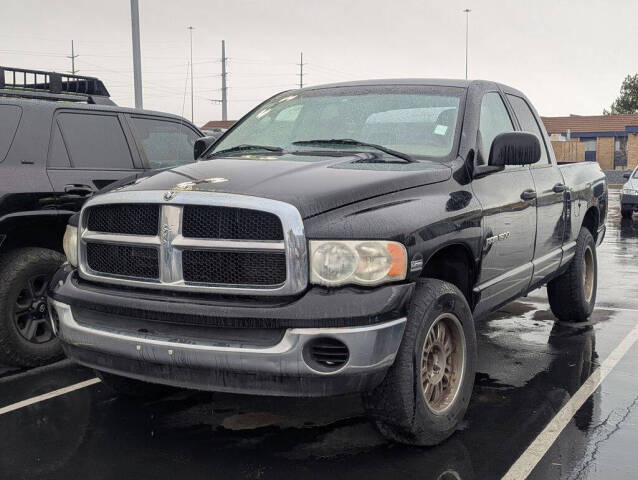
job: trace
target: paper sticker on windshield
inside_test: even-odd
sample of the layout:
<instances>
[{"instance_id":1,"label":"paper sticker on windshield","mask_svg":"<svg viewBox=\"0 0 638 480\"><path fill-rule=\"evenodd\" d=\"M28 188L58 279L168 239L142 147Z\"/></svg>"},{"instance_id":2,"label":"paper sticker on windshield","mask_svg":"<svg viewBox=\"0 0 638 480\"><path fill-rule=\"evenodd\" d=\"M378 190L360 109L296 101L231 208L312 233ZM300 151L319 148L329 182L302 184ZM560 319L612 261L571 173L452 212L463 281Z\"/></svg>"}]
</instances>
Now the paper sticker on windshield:
<instances>
[{"instance_id":1,"label":"paper sticker on windshield","mask_svg":"<svg viewBox=\"0 0 638 480\"><path fill-rule=\"evenodd\" d=\"M434 134L439 135L445 135L447 131L448 127L444 125L437 125L434 130Z\"/></svg>"}]
</instances>

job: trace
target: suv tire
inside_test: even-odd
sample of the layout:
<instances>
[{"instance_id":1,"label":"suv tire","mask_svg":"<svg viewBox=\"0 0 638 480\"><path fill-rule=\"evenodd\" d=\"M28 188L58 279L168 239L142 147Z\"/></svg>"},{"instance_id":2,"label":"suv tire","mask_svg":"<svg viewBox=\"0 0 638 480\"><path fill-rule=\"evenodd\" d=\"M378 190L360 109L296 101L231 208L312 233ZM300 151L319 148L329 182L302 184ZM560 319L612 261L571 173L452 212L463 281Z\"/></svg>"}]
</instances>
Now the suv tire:
<instances>
[{"instance_id":1,"label":"suv tire","mask_svg":"<svg viewBox=\"0 0 638 480\"><path fill-rule=\"evenodd\" d=\"M576 244L574 256L567 270L558 277L550 281L547 285L548 300L553 313L560 321L573 323L578 322L585 322L592 313L596 301L597 281L597 258L595 242L589 230L583 227L580 231Z\"/></svg>"},{"instance_id":2,"label":"suv tire","mask_svg":"<svg viewBox=\"0 0 638 480\"><path fill-rule=\"evenodd\" d=\"M621 206L621 214L622 218L627 219L631 219L633 214L633 209L629 208L626 209Z\"/></svg>"},{"instance_id":3,"label":"suv tire","mask_svg":"<svg viewBox=\"0 0 638 480\"><path fill-rule=\"evenodd\" d=\"M52 332L47 305L46 295L50 278L66 258L62 254L48 249L31 247L8 251L0 261L0 363L23 367L33 367L49 363L62 357L62 352L59 342Z\"/></svg>"},{"instance_id":4,"label":"suv tire","mask_svg":"<svg viewBox=\"0 0 638 480\"><path fill-rule=\"evenodd\" d=\"M372 391L364 396L364 404L368 414L375 422L381 434L393 441L414 445L434 445L442 442L453 433L466 412L472 392L476 366L476 335L471 310L463 294L453 284L433 279L423 279L418 282L410 308L402 341L394 363L381 384Z\"/></svg>"},{"instance_id":5,"label":"suv tire","mask_svg":"<svg viewBox=\"0 0 638 480\"><path fill-rule=\"evenodd\" d=\"M161 398L167 395L176 388L160 384L156 384L133 379L101 371L95 371L96 375L111 391L119 396L134 399L144 400L148 399Z\"/></svg>"}]
</instances>

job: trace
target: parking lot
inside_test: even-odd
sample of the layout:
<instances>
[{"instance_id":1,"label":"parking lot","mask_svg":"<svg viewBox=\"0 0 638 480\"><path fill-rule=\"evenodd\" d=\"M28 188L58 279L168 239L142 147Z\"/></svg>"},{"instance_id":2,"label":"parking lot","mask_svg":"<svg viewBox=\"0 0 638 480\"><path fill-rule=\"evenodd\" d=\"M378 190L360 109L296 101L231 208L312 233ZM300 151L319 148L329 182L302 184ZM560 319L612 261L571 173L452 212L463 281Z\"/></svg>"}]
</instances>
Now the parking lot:
<instances>
[{"instance_id":1,"label":"parking lot","mask_svg":"<svg viewBox=\"0 0 638 480\"><path fill-rule=\"evenodd\" d=\"M0 367L0 479L125 478L342 478L369 478L474 479L500 478L510 470L510 478L517 478L528 464L532 470L529 479L632 478L638 432L638 376L638 347L624 341L637 324L638 304L638 220L621 220L619 212L619 191L612 188L606 238L599 251L598 305L590 323L577 327L557 323L549 310L543 289L494 313L479 329L479 365L472 403L460 430L442 445L431 448L412 448L386 442L365 418L358 399L284 400L183 391L143 404L117 398L94 379L93 372L65 361L24 372ZM568 423L553 443L547 441L563 419ZM47 393L75 385L75 389L48 397ZM575 413L561 407L575 405Z\"/></svg>"}]
</instances>

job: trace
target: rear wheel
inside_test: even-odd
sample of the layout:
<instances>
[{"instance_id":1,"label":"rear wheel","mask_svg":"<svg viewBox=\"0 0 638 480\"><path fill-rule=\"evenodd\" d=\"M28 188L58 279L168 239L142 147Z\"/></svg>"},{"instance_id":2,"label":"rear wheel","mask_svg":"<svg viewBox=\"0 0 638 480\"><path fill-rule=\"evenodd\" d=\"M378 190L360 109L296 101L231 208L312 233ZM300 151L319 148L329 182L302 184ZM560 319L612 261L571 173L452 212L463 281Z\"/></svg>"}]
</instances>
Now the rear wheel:
<instances>
[{"instance_id":1,"label":"rear wheel","mask_svg":"<svg viewBox=\"0 0 638 480\"><path fill-rule=\"evenodd\" d=\"M440 443L452 434L463 417L468 406L473 386L476 362L476 340L473 320L470 308L461 292L453 285L439 280L426 279L419 281L410 310L402 342L394 362L381 385L363 397L367 411L383 435L392 440L413 445L432 445Z\"/></svg>"},{"instance_id":2,"label":"rear wheel","mask_svg":"<svg viewBox=\"0 0 638 480\"><path fill-rule=\"evenodd\" d=\"M587 228L581 228L576 244L574 257L566 271L560 276L549 282L547 286L548 298L551 310L558 319L565 322L585 322L592 313L596 301L597 279L597 258L595 241Z\"/></svg>"},{"instance_id":3,"label":"rear wheel","mask_svg":"<svg viewBox=\"0 0 638 480\"><path fill-rule=\"evenodd\" d=\"M50 278L64 261L64 256L57 252L42 248L25 248L9 251L0 263L0 363L28 367L38 366L60 358L62 353L59 343L52 330L48 312L46 295Z\"/></svg>"}]
</instances>

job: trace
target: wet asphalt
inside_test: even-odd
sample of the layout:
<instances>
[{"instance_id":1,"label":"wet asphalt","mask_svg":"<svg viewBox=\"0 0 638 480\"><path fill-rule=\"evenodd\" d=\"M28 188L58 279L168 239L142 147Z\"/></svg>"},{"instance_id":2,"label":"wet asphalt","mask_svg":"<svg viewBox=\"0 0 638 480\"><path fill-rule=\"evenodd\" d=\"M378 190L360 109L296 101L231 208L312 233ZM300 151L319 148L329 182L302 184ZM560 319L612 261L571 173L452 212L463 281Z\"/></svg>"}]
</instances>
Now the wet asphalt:
<instances>
[{"instance_id":1,"label":"wet asphalt","mask_svg":"<svg viewBox=\"0 0 638 480\"><path fill-rule=\"evenodd\" d=\"M100 383L0 415L0 479L217 479L342 478L355 479L408 478L454 480L501 478L562 407L638 322L638 213L633 221L620 220L617 190L611 190L607 237L598 251L599 272L597 309L588 324L576 327L557 322L549 309L544 288L504 307L479 326L479 362L473 398L466 417L456 433L442 445L429 448L408 447L386 442L365 418L357 397L300 400L180 391L152 402L138 403L115 397ZM533 479L638 479L638 345L634 345L579 410L529 476ZM65 361L25 372L0 366L0 408L95 376L91 371Z\"/></svg>"}]
</instances>

